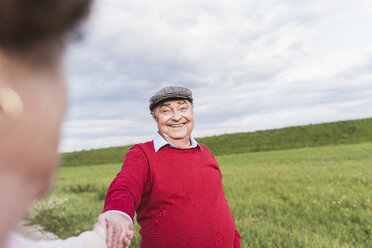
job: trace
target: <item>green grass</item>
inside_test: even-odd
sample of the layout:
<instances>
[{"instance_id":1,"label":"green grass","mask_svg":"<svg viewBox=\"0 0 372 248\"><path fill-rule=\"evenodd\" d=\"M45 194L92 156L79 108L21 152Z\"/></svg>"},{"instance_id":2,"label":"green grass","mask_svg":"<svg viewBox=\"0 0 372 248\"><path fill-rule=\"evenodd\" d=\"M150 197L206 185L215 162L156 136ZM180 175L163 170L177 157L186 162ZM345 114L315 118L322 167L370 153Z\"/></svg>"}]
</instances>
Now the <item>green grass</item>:
<instances>
[{"instance_id":1,"label":"green grass","mask_svg":"<svg viewBox=\"0 0 372 248\"><path fill-rule=\"evenodd\" d=\"M348 144L352 144L366 142L372 142L372 118L365 119L353 120L319 124L293 127L261 131L241 133L227 134L209 137L197 138L197 141L207 146L215 156L221 155L254 152L291 149L295 148L312 147L327 145ZM67 153L63 154L62 166L75 166L99 164L114 163L121 163L125 154L131 146L116 147Z\"/></svg>"},{"instance_id":2,"label":"green grass","mask_svg":"<svg viewBox=\"0 0 372 248\"><path fill-rule=\"evenodd\" d=\"M225 190L231 206L237 220L236 224L242 232L245 247L372 247L372 143L364 144L302 149L223 156L218 159L223 170Z\"/></svg>"},{"instance_id":3,"label":"green grass","mask_svg":"<svg viewBox=\"0 0 372 248\"><path fill-rule=\"evenodd\" d=\"M372 247L372 143L317 147L265 152L246 153L217 156L223 175L224 189L239 230L242 236L242 247L304 247L308 248L335 247ZM38 223L63 238L78 234L85 230L90 230L103 206L104 195L109 184L121 167L120 163L113 164L69 167L62 168L59 175L57 187L49 197L37 205L30 219L32 223ZM133 242L133 247L139 247L139 234L137 233Z\"/></svg>"}]
</instances>

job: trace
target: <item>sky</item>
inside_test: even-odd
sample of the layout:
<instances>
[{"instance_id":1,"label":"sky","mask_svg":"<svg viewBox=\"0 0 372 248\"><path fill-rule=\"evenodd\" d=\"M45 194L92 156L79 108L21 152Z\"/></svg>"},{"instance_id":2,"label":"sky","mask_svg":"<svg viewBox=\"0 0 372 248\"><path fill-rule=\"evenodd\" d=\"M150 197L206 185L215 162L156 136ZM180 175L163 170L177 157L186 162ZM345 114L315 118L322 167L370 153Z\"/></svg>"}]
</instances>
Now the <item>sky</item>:
<instances>
[{"instance_id":1,"label":"sky","mask_svg":"<svg viewBox=\"0 0 372 248\"><path fill-rule=\"evenodd\" d=\"M83 27L84 39L70 45L65 60L68 84L69 104L63 127L60 151L65 152L126 145L152 140L157 129L148 109L149 98L164 86L175 85L186 87L193 91L195 127L192 135L196 138L227 133L244 132L344 120L372 117L372 0L315 0L309 1L287 0L207 0L160 0L156 1L110 0L96 0L90 19Z\"/></svg>"}]
</instances>

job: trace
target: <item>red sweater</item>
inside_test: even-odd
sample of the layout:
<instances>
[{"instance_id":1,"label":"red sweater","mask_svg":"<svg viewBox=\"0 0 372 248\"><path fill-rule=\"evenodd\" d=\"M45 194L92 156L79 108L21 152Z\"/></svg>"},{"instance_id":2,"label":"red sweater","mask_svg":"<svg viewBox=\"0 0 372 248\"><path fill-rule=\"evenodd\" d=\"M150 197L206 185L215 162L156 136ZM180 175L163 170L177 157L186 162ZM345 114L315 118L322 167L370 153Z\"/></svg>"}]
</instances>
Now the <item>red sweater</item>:
<instances>
[{"instance_id":1,"label":"red sweater","mask_svg":"<svg viewBox=\"0 0 372 248\"><path fill-rule=\"evenodd\" d=\"M145 143L134 145L126 155L122 169L110 186L106 197L104 211L111 210L119 210L125 212L133 218L135 210L137 213L137 220L141 228L140 232L142 236L141 247L162 248L202 248L207 247L236 248L240 247L240 236L236 228L223 190L221 173L215 158L205 146L201 145L202 150L195 148L183 150L165 146L155 153L153 141Z\"/></svg>"}]
</instances>

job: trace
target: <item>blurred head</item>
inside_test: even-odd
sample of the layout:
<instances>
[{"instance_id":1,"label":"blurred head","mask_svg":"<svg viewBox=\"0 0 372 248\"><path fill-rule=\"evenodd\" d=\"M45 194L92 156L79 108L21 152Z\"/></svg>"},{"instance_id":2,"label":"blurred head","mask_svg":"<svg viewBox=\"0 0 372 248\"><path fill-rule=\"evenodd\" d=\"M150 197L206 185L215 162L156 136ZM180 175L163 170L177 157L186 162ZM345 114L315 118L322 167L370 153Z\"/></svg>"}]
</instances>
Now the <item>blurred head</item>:
<instances>
[{"instance_id":1,"label":"blurred head","mask_svg":"<svg viewBox=\"0 0 372 248\"><path fill-rule=\"evenodd\" d=\"M9 201L0 201L0 226L12 225L18 214L25 211L29 202L43 195L49 190L58 161L58 148L60 127L62 122L66 104L65 80L62 65L62 57L67 39L76 33L77 26L87 15L89 11L90 0L1 0L0 5L0 185L0 198L8 197ZM0 229L0 248L2 243L1 236L5 230ZM12 196L17 197L17 201L11 201ZM19 190L24 193L20 198Z\"/></svg>"}]
</instances>

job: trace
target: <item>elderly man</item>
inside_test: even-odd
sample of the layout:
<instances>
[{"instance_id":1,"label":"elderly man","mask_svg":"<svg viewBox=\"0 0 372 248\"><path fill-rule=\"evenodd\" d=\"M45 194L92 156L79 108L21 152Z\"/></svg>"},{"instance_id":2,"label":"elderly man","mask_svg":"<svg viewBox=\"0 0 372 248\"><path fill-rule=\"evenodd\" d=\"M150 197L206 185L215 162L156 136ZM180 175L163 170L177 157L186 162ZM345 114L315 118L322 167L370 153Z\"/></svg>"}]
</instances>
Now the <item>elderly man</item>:
<instances>
[{"instance_id":1,"label":"elderly man","mask_svg":"<svg viewBox=\"0 0 372 248\"><path fill-rule=\"evenodd\" d=\"M162 248L218 247L225 248L240 247L240 236L235 226L223 189L221 172L215 158L207 148L193 139L191 135L194 126L193 111L193 98L190 90L182 87L170 86L162 89L150 98L150 106L151 114L158 127L158 132L154 140L146 143L134 145L127 154L120 172L109 187L106 197L104 213L99 217L107 222L107 239L109 248L129 246L132 235L134 213L137 212L137 220L141 228L141 247Z\"/></svg>"}]
</instances>

